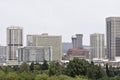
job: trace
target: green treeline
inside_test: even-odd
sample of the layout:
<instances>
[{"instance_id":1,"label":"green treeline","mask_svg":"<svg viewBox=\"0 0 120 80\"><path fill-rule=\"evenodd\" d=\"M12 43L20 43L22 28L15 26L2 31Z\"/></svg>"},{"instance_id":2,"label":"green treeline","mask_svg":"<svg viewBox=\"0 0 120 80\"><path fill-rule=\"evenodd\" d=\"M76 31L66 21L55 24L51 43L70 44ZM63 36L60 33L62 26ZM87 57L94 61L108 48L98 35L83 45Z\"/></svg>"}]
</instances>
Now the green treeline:
<instances>
[{"instance_id":1,"label":"green treeline","mask_svg":"<svg viewBox=\"0 0 120 80\"><path fill-rule=\"evenodd\" d=\"M107 63L105 67L101 67L100 65L94 65L94 63L93 62L89 63L86 61L82 59L74 58L73 60L69 60L71 61L67 64L63 64L58 62L53 61L48 64L47 61L44 60L43 64L35 63L37 64L31 63L31 65L28 65L28 64L24 62L19 66L1 66L0 69L0 80L120 80L120 67L115 67L117 68L110 66L109 67Z\"/></svg>"}]
</instances>

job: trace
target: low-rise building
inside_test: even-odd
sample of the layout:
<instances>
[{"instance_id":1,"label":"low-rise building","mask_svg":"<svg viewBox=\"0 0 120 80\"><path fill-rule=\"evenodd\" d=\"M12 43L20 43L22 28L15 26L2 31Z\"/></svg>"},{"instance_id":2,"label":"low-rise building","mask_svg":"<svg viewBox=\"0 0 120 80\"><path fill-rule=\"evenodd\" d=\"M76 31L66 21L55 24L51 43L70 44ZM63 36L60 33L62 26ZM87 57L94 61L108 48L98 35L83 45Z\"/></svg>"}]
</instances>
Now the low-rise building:
<instances>
[{"instance_id":1,"label":"low-rise building","mask_svg":"<svg viewBox=\"0 0 120 80\"><path fill-rule=\"evenodd\" d=\"M0 46L0 63L5 63L6 59L6 46Z\"/></svg>"},{"instance_id":2,"label":"low-rise building","mask_svg":"<svg viewBox=\"0 0 120 80\"><path fill-rule=\"evenodd\" d=\"M63 59L64 60L70 60L74 58L87 59L89 59L89 50L85 49L75 48L71 48L73 49L69 49L67 53L68 54L64 56Z\"/></svg>"},{"instance_id":3,"label":"low-rise building","mask_svg":"<svg viewBox=\"0 0 120 80\"><path fill-rule=\"evenodd\" d=\"M45 60L49 62L50 61L52 61L52 48L49 46L29 46L25 47L22 47L18 49L18 62L21 62L19 63L24 62L30 63L33 62L39 62L40 63L44 61Z\"/></svg>"}]
</instances>

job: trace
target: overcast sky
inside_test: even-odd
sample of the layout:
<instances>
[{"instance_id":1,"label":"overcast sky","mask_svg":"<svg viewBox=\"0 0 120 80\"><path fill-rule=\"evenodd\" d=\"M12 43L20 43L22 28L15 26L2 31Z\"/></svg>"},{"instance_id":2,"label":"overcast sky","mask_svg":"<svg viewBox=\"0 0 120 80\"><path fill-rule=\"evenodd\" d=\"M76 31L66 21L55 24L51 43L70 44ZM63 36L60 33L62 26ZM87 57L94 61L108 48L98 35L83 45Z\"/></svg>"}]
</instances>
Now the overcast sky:
<instances>
[{"instance_id":1,"label":"overcast sky","mask_svg":"<svg viewBox=\"0 0 120 80\"><path fill-rule=\"evenodd\" d=\"M6 45L6 28L12 25L16 26L20 26L23 27L24 31L24 46L26 42L26 35L29 34L35 34L48 33L51 35L62 35L62 42L71 42L71 36L77 33L82 34L83 34L84 40L83 38L84 45L89 45L89 35L95 33L104 33L104 35L106 30L105 23L105 18L111 16L120 16L120 0L0 0L0 44L2 45Z\"/></svg>"}]
</instances>

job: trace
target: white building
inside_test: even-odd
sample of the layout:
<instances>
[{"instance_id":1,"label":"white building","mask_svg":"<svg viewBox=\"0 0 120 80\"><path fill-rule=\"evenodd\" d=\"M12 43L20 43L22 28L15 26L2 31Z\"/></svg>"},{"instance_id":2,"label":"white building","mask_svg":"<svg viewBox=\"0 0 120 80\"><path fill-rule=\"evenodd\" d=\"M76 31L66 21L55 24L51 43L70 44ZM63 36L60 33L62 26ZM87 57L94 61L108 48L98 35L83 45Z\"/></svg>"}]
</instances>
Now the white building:
<instances>
[{"instance_id":1,"label":"white building","mask_svg":"<svg viewBox=\"0 0 120 80\"><path fill-rule=\"evenodd\" d=\"M19 63L24 62L29 62L27 63L36 62L43 62L45 60L49 62L50 61L52 61L52 47L48 46L28 46L26 47L22 47L18 49L18 62L21 62Z\"/></svg>"}]
</instances>

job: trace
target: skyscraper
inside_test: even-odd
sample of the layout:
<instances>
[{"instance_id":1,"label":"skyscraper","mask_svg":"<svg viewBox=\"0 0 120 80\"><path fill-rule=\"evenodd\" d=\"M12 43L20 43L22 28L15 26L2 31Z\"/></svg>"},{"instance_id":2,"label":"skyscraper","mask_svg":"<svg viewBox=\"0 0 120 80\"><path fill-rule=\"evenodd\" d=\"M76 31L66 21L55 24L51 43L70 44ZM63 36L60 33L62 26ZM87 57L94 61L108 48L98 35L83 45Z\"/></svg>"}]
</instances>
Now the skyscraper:
<instances>
[{"instance_id":1,"label":"skyscraper","mask_svg":"<svg viewBox=\"0 0 120 80\"><path fill-rule=\"evenodd\" d=\"M7 30L7 60L17 60L17 56L16 53L17 55L16 50L19 48L17 47L23 46L23 29L21 27L15 26L10 26L12 27L8 27Z\"/></svg>"},{"instance_id":2,"label":"skyscraper","mask_svg":"<svg viewBox=\"0 0 120 80\"><path fill-rule=\"evenodd\" d=\"M100 34L96 33L95 34L91 34L90 37L90 45L91 49L90 47L90 52L91 56L90 54L91 58L91 59L98 58L96 59L101 59L105 58L105 54L104 41L104 34Z\"/></svg>"},{"instance_id":3,"label":"skyscraper","mask_svg":"<svg viewBox=\"0 0 120 80\"><path fill-rule=\"evenodd\" d=\"M72 36L72 42L73 48L81 48L82 50L83 46L83 41L82 43L83 38L83 34L77 34L74 36Z\"/></svg>"},{"instance_id":4,"label":"skyscraper","mask_svg":"<svg viewBox=\"0 0 120 80\"><path fill-rule=\"evenodd\" d=\"M120 17L109 17L107 18L106 19L106 27L107 41L107 51L108 59L111 60L116 60L116 57L120 57Z\"/></svg>"},{"instance_id":5,"label":"skyscraper","mask_svg":"<svg viewBox=\"0 0 120 80\"><path fill-rule=\"evenodd\" d=\"M51 46L52 48L52 60L57 61L55 60L59 60L59 62L62 58L62 40L61 36L51 36L47 34L43 34L41 35L27 35L27 46Z\"/></svg>"}]
</instances>

